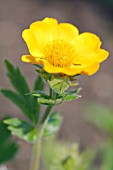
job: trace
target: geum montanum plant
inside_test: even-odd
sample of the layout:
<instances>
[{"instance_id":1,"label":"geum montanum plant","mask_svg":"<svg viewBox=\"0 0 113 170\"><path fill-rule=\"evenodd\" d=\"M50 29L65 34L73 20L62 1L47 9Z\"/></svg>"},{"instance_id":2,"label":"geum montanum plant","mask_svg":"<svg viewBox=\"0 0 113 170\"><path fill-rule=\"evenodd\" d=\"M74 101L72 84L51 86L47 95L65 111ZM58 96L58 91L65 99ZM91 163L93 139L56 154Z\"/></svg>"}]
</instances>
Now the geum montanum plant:
<instances>
[{"instance_id":1,"label":"geum montanum plant","mask_svg":"<svg viewBox=\"0 0 113 170\"><path fill-rule=\"evenodd\" d=\"M30 54L22 56L22 61L25 62L31 63L37 66L38 77L35 83L35 86L32 92L30 92L29 88L24 78L21 74L18 68L14 68L8 61L5 61L6 66L8 71L8 75L11 81L17 92L17 93L10 90L4 89L1 90L4 96L5 96L14 102L22 111L27 117L30 121L26 122L22 120L17 118L13 118L5 119L4 123L8 125L8 129L15 135L21 138L33 143L33 154L30 166L30 170L37 170L39 169L41 146L42 140L44 137L48 137L56 133L60 127L62 119L60 117L58 112L51 112L53 106L60 104L65 101L70 101L78 98L81 96L77 93L81 90L77 86L76 77L79 75L91 75L97 72L99 68L101 62L107 59L109 53L105 50L100 48L101 44L99 37L91 33L87 32L79 34L78 29L74 25L67 23L60 23L59 25L57 20L52 18L46 18L41 21L38 21L31 24L29 29L25 29L22 34L22 36L26 43L28 47ZM49 87L49 94L43 91L44 83L47 83ZM47 107L43 115L40 112L40 107L45 104Z\"/></svg>"}]
</instances>

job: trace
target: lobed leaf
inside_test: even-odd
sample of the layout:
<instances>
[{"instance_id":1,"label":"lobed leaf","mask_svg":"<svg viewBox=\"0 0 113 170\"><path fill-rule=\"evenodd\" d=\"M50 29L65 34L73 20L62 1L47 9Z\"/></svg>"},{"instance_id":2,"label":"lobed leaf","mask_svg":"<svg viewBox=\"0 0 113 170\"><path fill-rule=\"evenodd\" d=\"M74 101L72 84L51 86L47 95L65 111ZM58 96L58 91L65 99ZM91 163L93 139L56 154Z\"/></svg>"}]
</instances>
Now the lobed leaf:
<instances>
[{"instance_id":1,"label":"lobed leaf","mask_svg":"<svg viewBox=\"0 0 113 170\"><path fill-rule=\"evenodd\" d=\"M82 96L78 94L80 92L81 88L79 88L75 90L68 90L66 91L62 94L58 95L58 98L62 98L62 101L69 101L80 98Z\"/></svg>"},{"instance_id":2,"label":"lobed leaf","mask_svg":"<svg viewBox=\"0 0 113 170\"><path fill-rule=\"evenodd\" d=\"M35 124L37 124L39 118L40 112L40 106L37 102L37 98L34 96L30 94L30 90L26 81L24 77L21 73L19 69L20 68L15 68L9 61L5 60L5 64L7 69L7 74L12 84L16 91L17 92L14 92L8 89L2 89L1 91L3 95L9 99L15 104L16 104L23 113ZM34 84L34 90L43 90L44 86L44 83L41 77L39 75L36 80ZM30 95L27 95L28 94Z\"/></svg>"},{"instance_id":3,"label":"lobed leaf","mask_svg":"<svg viewBox=\"0 0 113 170\"><path fill-rule=\"evenodd\" d=\"M8 161L9 161L14 158L15 154L17 153L18 147L17 143L11 140L11 134L9 130L8 131L7 127L3 122L3 120L1 120L0 123L0 164L2 164Z\"/></svg>"},{"instance_id":4,"label":"lobed leaf","mask_svg":"<svg viewBox=\"0 0 113 170\"><path fill-rule=\"evenodd\" d=\"M37 129L31 125L24 121L18 118L12 118L4 120L4 123L8 125L8 129L10 130L12 134L18 137L27 141L28 142L35 142L37 138L38 134Z\"/></svg>"},{"instance_id":5,"label":"lobed leaf","mask_svg":"<svg viewBox=\"0 0 113 170\"><path fill-rule=\"evenodd\" d=\"M21 111L29 118L31 118L31 113L29 107L27 107L28 103L27 105L26 102L23 97L23 95L16 94L16 93L10 90L6 89L1 89L1 93L6 97L9 99L20 108Z\"/></svg>"},{"instance_id":6,"label":"lobed leaf","mask_svg":"<svg viewBox=\"0 0 113 170\"><path fill-rule=\"evenodd\" d=\"M54 99L47 99L43 97L39 97L41 98L38 98L38 103L42 104L43 105L57 105L61 103L62 103L62 98Z\"/></svg>"},{"instance_id":7,"label":"lobed leaf","mask_svg":"<svg viewBox=\"0 0 113 170\"><path fill-rule=\"evenodd\" d=\"M3 61L5 62L5 65L7 69L7 74L11 82L11 83L18 93L25 94L30 92L29 88L26 81L24 77L20 72L19 68L15 68L8 60Z\"/></svg>"}]
</instances>

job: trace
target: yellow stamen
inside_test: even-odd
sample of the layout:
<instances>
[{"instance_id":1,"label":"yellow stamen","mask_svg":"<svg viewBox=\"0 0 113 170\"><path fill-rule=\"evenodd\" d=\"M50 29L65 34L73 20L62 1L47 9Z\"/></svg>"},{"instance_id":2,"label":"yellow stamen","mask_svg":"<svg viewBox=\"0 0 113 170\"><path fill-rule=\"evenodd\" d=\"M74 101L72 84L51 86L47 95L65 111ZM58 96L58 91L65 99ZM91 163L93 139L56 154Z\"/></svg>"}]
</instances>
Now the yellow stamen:
<instances>
[{"instance_id":1,"label":"yellow stamen","mask_svg":"<svg viewBox=\"0 0 113 170\"><path fill-rule=\"evenodd\" d=\"M69 67L73 62L75 56L75 52L74 47L72 44L62 40L54 40L53 42L49 42L45 47L43 51L46 60L50 62L50 63L56 67Z\"/></svg>"}]
</instances>

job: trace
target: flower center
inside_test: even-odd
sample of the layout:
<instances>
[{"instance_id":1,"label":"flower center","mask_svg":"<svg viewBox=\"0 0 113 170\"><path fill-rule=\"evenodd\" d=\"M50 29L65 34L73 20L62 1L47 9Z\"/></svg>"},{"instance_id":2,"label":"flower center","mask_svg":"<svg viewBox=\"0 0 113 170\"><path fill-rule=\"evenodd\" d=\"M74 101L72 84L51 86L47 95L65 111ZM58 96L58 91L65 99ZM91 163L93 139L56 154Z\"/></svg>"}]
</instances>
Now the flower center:
<instances>
[{"instance_id":1,"label":"flower center","mask_svg":"<svg viewBox=\"0 0 113 170\"><path fill-rule=\"evenodd\" d=\"M56 67L61 67L59 68L65 67L69 67L73 62L74 56L75 58L75 53L74 46L71 44L65 41L61 40L54 40L53 42L50 42L45 46L44 51L44 55L46 56L45 59L49 62Z\"/></svg>"}]
</instances>

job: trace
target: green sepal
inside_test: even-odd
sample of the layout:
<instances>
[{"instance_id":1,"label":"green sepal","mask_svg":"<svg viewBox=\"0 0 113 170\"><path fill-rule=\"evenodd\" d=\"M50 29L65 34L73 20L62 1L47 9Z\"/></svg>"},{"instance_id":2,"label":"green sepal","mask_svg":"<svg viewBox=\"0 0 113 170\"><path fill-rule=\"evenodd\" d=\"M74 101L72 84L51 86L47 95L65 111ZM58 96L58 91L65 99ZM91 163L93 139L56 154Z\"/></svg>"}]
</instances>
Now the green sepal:
<instances>
[{"instance_id":1,"label":"green sepal","mask_svg":"<svg viewBox=\"0 0 113 170\"><path fill-rule=\"evenodd\" d=\"M58 95L58 98L62 98L62 101L69 101L80 98L82 96L78 94L80 92L81 88L79 88L75 90L68 90L66 91L62 94Z\"/></svg>"},{"instance_id":2,"label":"green sepal","mask_svg":"<svg viewBox=\"0 0 113 170\"><path fill-rule=\"evenodd\" d=\"M11 118L4 120L4 123L8 125L8 130L10 130L12 134L13 135L14 135L22 139L23 139L28 142L35 142L38 136L38 132L36 128L24 121L18 118Z\"/></svg>"},{"instance_id":3,"label":"green sepal","mask_svg":"<svg viewBox=\"0 0 113 170\"><path fill-rule=\"evenodd\" d=\"M46 72L45 70L41 69L40 70L36 70L39 74L39 75L45 79L46 81L51 79L52 75Z\"/></svg>"},{"instance_id":4,"label":"green sepal","mask_svg":"<svg viewBox=\"0 0 113 170\"><path fill-rule=\"evenodd\" d=\"M71 84L68 77L64 78L57 76L53 76L50 81L49 79L48 82L51 88L56 92L60 94L64 93L65 90L68 89L68 88Z\"/></svg>"},{"instance_id":5,"label":"green sepal","mask_svg":"<svg viewBox=\"0 0 113 170\"><path fill-rule=\"evenodd\" d=\"M42 69L42 65L38 64L32 64L35 66L39 68L40 69Z\"/></svg>"},{"instance_id":6,"label":"green sepal","mask_svg":"<svg viewBox=\"0 0 113 170\"><path fill-rule=\"evenodd\" d=\"M36 91L31 93L32 95L37 97L37 101L39 104L46 105L57 105L61 103L62 103L62 98L52 99L51 100L51 96L49 96L45 93L42 91Z\"/></svg>"},{"instance_id":7,"label":"green sepal","mask_svg":"<svg viewBox=\"0 0 113 170\"><path fill-rule=\"evenodd\" d=\"M9 130L7 129L7 125L6 125L3 123L4 119L2 120L0 120L0 164L2 164L8 161L9 161L14 158L14 157L18 150L18 146L16 142L11 139L11 134Z\"/></svg>"},{"instance_id":8,"label":"green sepal","mask_svg":"<svg viewBox=\"0 0 113 170\"><path fill-rule=\"evenodd\" d=\"M36 98L42 97L49 98L49 96L43 91L37 90L39 91L35 91L31 93L32 95L38 97Z\"/></svg>"},{"instance_id":9,"label":"green sepal","mask_svg":"<svg viewBox=\"0 0 113 170\"><path fill-rule=\"evenodd\" d=\"M45 128L43 134L44 137L52 136L53 135L57 132L58 132L58 131L60 127L62 122L62 118L60 117L58 112L53 112L55 113L52 113Z\"/></svg>"},{"instance_id":10,"label":"green sepal","mask_svg":"<svg viewBox=\"0 0 113 170\"><path fill-rule=\"evenodd\" d=\"M38 98L38 103L45 105L57 105L61 103L62 103L62 98L54 99L47 99L43 97L39 97L41 98Z\"/></svg>"}]
</instances>

